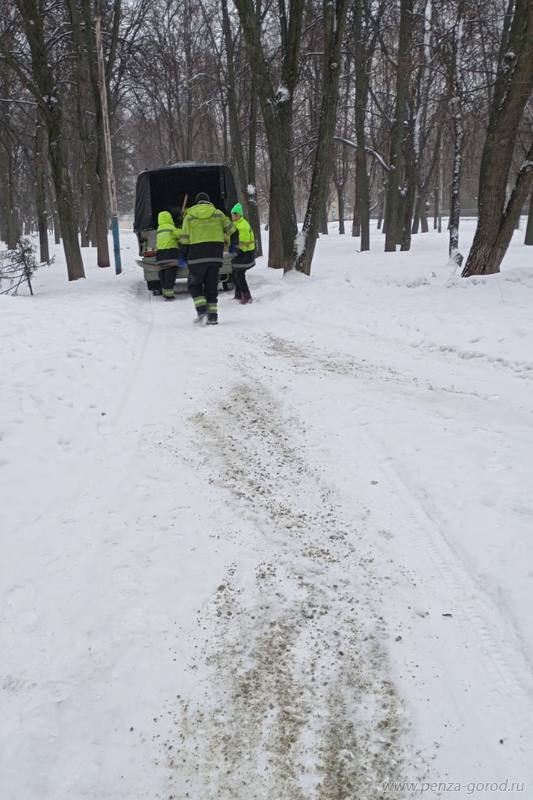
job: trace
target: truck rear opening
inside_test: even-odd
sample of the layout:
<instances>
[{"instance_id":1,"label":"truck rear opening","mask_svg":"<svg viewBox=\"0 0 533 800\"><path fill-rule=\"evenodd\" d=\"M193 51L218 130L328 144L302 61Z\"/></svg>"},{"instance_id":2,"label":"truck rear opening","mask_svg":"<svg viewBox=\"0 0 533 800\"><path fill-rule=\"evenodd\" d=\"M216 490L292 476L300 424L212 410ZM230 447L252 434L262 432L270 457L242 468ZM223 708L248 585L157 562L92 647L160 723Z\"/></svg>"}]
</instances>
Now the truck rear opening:
<instances>
[{"instance_id":1,"label":"truck rear opening","mask_svg":"<svg viewBox=\"0 0 533 800\"><path fill-rule=\"evenodd\" d=\"M134 230L137 236L139 248L139 264L144 270L144 277L147 284L158 280L159 271L155 257L157 220L160 211L169 211L177 224L183 211L195 204L195 197L200 192L206 192L215 206L229 216L232 208L238 199L232 174L227 165L196 162L182 162L170 166L144 171L138 175L136 187ZM220 279L225 287L231 279L231 260L226 258L220 270ZM180 270L178 277L187 277L187 270Z\"/></svg>"}]
</instances>

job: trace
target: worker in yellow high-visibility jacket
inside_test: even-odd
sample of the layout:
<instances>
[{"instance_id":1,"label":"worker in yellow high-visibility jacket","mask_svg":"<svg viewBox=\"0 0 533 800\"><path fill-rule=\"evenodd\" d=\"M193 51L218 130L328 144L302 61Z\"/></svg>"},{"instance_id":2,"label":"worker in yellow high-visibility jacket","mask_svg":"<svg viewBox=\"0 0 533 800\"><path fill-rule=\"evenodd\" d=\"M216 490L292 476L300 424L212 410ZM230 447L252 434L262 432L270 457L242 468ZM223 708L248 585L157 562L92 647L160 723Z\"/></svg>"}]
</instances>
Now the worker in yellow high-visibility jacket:
<instances>
[{"instance_id":1,"label":"worker in yellow high-visibility jacket","mask_svg":"<svg viewBox=\"0 0 533 800\"><path fill-rule=\"evenodd\" d=\"M180 238L180 256L178 260L178 266L189 266L188 287L198 315L195 321L207 320L207 324L218 324L218 275L223 259L225 236L230 239L230 251L236 252L238 234L234 223L220 210L213 205L205 191L196 194L195 205L186 210Z\"/></svg>"}]
</instances>

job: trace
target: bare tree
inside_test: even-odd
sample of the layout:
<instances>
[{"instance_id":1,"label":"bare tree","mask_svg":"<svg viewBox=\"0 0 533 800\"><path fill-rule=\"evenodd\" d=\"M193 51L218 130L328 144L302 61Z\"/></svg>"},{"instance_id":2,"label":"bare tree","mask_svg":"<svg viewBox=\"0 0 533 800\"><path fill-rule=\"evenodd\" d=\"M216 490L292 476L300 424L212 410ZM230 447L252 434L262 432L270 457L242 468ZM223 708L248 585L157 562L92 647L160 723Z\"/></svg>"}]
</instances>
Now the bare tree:
<instances>
[{"instance_id":1,"label":"bare tree","mask_svg":"<svg viewBox=\"0 0 533 800\"><path fill-rule=\"evenodd\" d=\"M39 259L41 263L46 263L50 261L49 245L48 238L48 225L46 183L46 172L47 168L46 153L46 134L45 127L42 121L40 109L37 109L38 118L36 122L34 141L35 183L35 197L39 238Z\"/></svg>"},{"instance_id":2,"label":"bare tree","mask_svg":"<svg viewBox=\"0 0 533 800\"><path fill-rule=\"evenodd\" d=\"M47 133L50 167L55 190L55 196L60 221L69 281L85 277L78 237L77 205L74 201L74 195L66 158L64 135L64 112L62 99L52 65L51 49L58 34L55 29L47 40L42 9L38 0L15 0L15 4L20 14L20 22L24 32L30 53L30 66L28 72L1 36L0 41L0 50L10 68L16 73L21 81L33 95L40 109Z\"/></svg>"},{"instance_id":3,"label":"bare tree","mask_svg":"<svg viewBox=\"0 0 533 800\"><path fill-rule=\"evenodd\" d=\"M533 180L533 142L514 180L510 196L506 200L506 192L518 130L525 106L533 88L533 3L529 0L516 0L508 37L504 28L501 49L501 58L490 106L489 122L481 163L479 187L479 218L473 243L462 275L491 274L499 271L501 262L510 242L517 218L529 194Z\"/></svg>"},{"instance_id":4,"label":"bare tree","mask_svg":"<svg viewBox=\"0 0 533 800\"><path fill-rule=\"evenodd\" d=\"M292 180L293 168L291 154L294 93L297 84L304 0L279 0L279 22L281 34L280 50L281 64L280 82L277 86L273 74L269 68L261 34L261 18L250 0L235 0L244 36L251 70L261 105L270 158L270 175L269 266L293 269L297 228Z\"/></svg>"},{"instance_id":5,"label":"bare tree","mask_svg":"<svg viewBox=\"0 0 533 800\"><path fill-rule=\"evenodd\" d=\"M355 71L355 120L356 150L355 199L354 220L356 213L360 234L360 251L370 250L370 187L367 169L367 150L365 125L367 109L371 66L381 20L385 6L384 2L380 2L374 12L372 5L360 0L356 0L354 7L354 31L353 35Z\"/></svg>"},{"instance_id":6,"label":"bare tree","mask_svg":"<svg viewBox=\"0 0 533 800\"><path fill-rule=\"evenodd\" d=\"M386 208L386 230L385 251L395 251L402 237L404 201L407 189L404 182L407 142L405 121L406 117L410 74L410 53L414 0L400 0L400 16L399 39L396 72L396 96L394 122L391 137L389 162L390 168L388 180Z\"/></svg>"},{"instance_id":7,"label":"bare tree","mask_svg":"<svg viewBox=\"0 0 533 800\"><path fill-rule=\"evenodd\" d=\"M251 186L255 188L255 184L250 184L249 169L255 172L255 164L251 165L249 158L247 170L245 163L245 157L239 119L237 95L237 83L235 67L236 54L227 0L221 0L226 62L226 84L232 152L237 169L237 175L241 198L244 202L248 218L253 229L259 252L261 252L261 233L256 194L248 188ZM256 6L256 13L260 14L260 6ZM257 113L251 108L251 116ZM255 106L256 101L254 97L251 103Z\"/></svg>"},{"instance_id":8,"label":"bare tree","mask_svg":"<svg viewBox=\"0 0 533 800\"><path fill-rule=\"evenodd\" d=\"M450 103L453 128L453 160L449 223L449 256L460 266L464 257L459 252L460 194L462 167L462 153L464 136L463 105L464 99L460 74L463 33L463 26L464 4L463 0L458 0L455 23L452 33L452 40L450 64Z\"/></svg>"},{"instance_id":9,"label":"bare tree","mask_svg":"<svg viewBox=\"0 0 533 800\"><path fill-rule=\"evenodd\" d=\"M324 42L324 61L322 98L315 158L307 209L298 245L298 251L295 264L296 269L309 275L316 242L321 213L326 199L331 166L331 153L336 122L340 60L340 51L349 0L336 0L334 5L330 0L324 0L323 7Z\"/></svg>"}]
</instances>

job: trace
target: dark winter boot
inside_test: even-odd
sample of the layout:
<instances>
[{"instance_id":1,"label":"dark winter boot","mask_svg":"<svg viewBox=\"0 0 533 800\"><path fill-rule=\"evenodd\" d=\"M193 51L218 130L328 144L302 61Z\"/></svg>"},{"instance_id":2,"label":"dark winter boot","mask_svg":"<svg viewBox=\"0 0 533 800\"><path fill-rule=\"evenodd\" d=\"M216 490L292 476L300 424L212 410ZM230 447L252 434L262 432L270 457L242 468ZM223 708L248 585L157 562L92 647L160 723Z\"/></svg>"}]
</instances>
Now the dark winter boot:
<instances>
[{"instance_id":1,"label":"dark winter boot","mask_svg":"<svg viewBox=\"0 0 533 800\"><path fill-rule=\"evenodd\" d=\"M152 294L155 296L161 296L162 294L162 290L159 288L157 288L152 290Z\"/></svg>"},{"instance_id":2,"label":"dark winter boot","mask_svg":"<svg viewBox=\"0 0 533 800\"><path fill-rule=\"evenodd\" d=\"M192 321L197 324L201 324L206 321L207 317L207 312L205 307L203 308L197 308L197 314L196 318Z\"/></svg>"},{"instance_id":3,"label":"dark winter boot","mask_svg":"<svg viewBox=\"0 0 533 800\"><path fill-rule=\"evenodd\" d=\"M241 304L248 304L252 302L252 298L250 293L248 292L243 292L240 301Z\"/></svg>"},{"instance_id":4,"label":"dark winter boot","mask_svg":"<svg viewBox=\"0 0 533 800\"><path fill-rule=\"evenodd\" d=\"M218 313L216 312L209 312L207 315L207 325L214 325L218 324Z\"/></svg>"}]
</instances>

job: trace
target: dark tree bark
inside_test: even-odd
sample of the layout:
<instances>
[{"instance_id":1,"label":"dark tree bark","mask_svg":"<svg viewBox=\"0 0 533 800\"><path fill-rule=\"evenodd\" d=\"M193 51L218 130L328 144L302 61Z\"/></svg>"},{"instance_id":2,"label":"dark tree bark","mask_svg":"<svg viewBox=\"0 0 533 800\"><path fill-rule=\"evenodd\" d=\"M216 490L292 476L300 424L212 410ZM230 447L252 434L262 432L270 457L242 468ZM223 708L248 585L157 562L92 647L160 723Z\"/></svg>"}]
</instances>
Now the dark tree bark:
<instances>
[{"instance_id":1,"label":"dark tree bark","mask_svg":"<svg viewBox=\"0 0 533 800\"><path fill-rule=\"evenodd\" d=\"M515 180L513 189L506 203L506 192L516 139L525 106L533 88L533 5L532 0L517 0L510 28L507 46L498 71L490 108L489 121L480 170L479 193L479 214L475 237L463 273L463 277L478 274L492 274L498 272L513 233L516 220L529 194L533 180L533 144Z\"/></svg>"},{"instance_id":2,"label":"dark tree bark","mask_svg":"<svg viewBox=\"0 0 533 800\"><path fill-rule=\"evenodd\" d=\"M261 236L256 194L249 187L255 188L255 161L257 122L257 102L254 94L251 99L250 117L248 166L245 162L239 117L236 90L235 57L235 50L227 0L221 0L224 40L225 38L226 70L226 88L228 104L228 112L232 154L236 167L240 196L244 204L247 218L253 230L257 245L256 254L261 256ZM250 168L253 174L253 183L250 182Z\"/></svg>"},{"instance_id":3,"label":"dark tree bark","mask_svg":"<svg viewBox=\"0 0 533 800\"><path fill-rule=\"evenodd\" d=\"M0 150L0 179L2 183L3 189L1 196L2 237L6 242L8 249L15 249L22 235L19 216L17 212L15 176L16 170L13 163L13 151L11 147L7 146L3 146Z\"/></svg>"},{"instance_id":4,"label":"dark tree bark","mask_svg":"<svg viewBox=\"0 0 533 800\"><path fill-rule=\"evenodd\" d=\"M395 115L391 136L389 165L390 165L385 214L386 220L385 252L395 251L398 243L401 239L403 199L402 193L407 190L403 182L404 176L406 155L405 151L406 147L405 118L409 90L411 33L413 24L413 10L414 0L400 0L400 17L399 40L397 63Z\"/></svg>"},{"instance_id":5,"label":"dark tree bark","mask_svg":"<svg viewBox=\"0 0 533 800\"><path fill-rule=\"evenodd\" d=\"M99 87L96 47L94 38L92 13L90 0L82 0L83 17L85 24L85 36L88 72L91 86L95 116L95 137L91 148L93 164L89 166L88 178L92 193L92 211L91 218L97 250L97 265L102 268L110 267L110 258L108 238L109 225L108 206L108 182L104 138L104 124L102 104Z\"/></svg>"},{"instance_id":6,"label":"dark tree bark","mask_svg":"<svg viewBox=\"0 0 533 800\"><path fill-rule=\"evenodd\" d=\"M76 83L76 90L75 95L76 101L77 125L80 151L76 159L79 164L79 173L75 182L78 186L79 201L80 243L82 248L90 247L91 235L91 229L93 221L91 189L94 173L94 156L91 139L91 133L87 113L89 109L88 96L88 81L86 52L82 44L81 22L78 4L75 0L67 0L67 6L70 18L74 63L73 77Z\"/></svg>"},{"instance_id":7,"label":"dark tree bark","mask_svg":"<svg viewBox=\"0 0 533 800\"><path fill-rule=\"evenodd\" d=\"M356 0L354 8L354 58L356 87L355 96L355 109L356 161L354 215L352 227L352 236L360 236L360 251L366 251L370 249L370 191L367 167L365 120L368 97L369 82L368 73L371 57L366 43L363 36L363 0Z\"/></svg>"},{"instance_id":8,"label":"dark tree bark","mask_svg":"<svg viewBox=\"0 0 533 800\"><path fill-rule=\"evenodd\" d=\"M58 214L56 209L54 209L53 220L54 242L55 245L59 245L61 242L61 228Z\"/></svg>"},{"instance_id":9,"label":"dark tree bark","mask_svg":"<svg viewBox=\"0 0 533 800\"><path fill-rule=\"evenodd\" d=\"M453 33L451 63L450 91L452 96L450 103L452 119L453 153L452 182L450 199L449 232L449 255L460 267L463 257L459 250L460 198L460 194L462 170L462 156L464 136L464 127L462 106L463 102L462 82L460 76L460 64L463 30L463 0L459 0L457 8L457 17Z\"/></svg>"},{"instance_id":10,"label":"dark tree bark","mask_svg":"<svg viewBox=\"0 0 533 800\"><path fill-rule=\"evenodd\" d=\"M348 178L350 164L349 151L344 140L335 149L333 180L337 195L337 200L339 224L339 235L345 235L345 189ZM352 88L350 64L351 64L350 55L345 58L343 69L344 77L343 110L342 133L343 139L347 139L349 122L348 118L351 98Z\"/></svg>"},{"instance_id":11,"label":"dark tree bark","mask_svg":"<svg viewBox=\"0 0 533 800\"><path fill-rule=\"evenodd\" d=\"M297 270L309 275L317 237L321 214L326 204L329 180L332 164L331 155L334 138L338 97L340 58L340 51L349 0L336 0L335 5L329 0L324 0L323 6L324 34L324 60L322 98L318 129L318 136L308 204L299 242L299 250L295 264Z\"/></svg>"},{"instance_id":12,"label":"dark tree bark","mask_svg":"<svg viewBox=\"0 0 533 800\"><path fill-rule=\"evenodd\" d=\"M249 112L248 141L248 171L247 198L249 221L254 233L256 248L256 256L262 256L262 246L261 229L256 177L257 145L257 127L258 123L257 116L257 99L254 82L252 80Z\"/></svg>"},{"instance_id":13,"label":"dark tree bark","mask_svg":"<svg viewBox=\"0 0 533 800\"><path fill-rule=\"evenodd\" d=\"M38 118L36 124L34 143L35 173L35 201L37 217L37 222L39 238L39 259L41 263L48 263L50 260L48 236L48 223L46 193L46 135L44 125L38 108Z\"/></svg>"},{"instance_id":14,"label":"dark tree bark","mask_svg":"<svg viewBox=\"0 0 533 800\"><path fill-rule=\"evenodd\" d=\"M357 186L355 192L353 212L352 221L352 228L351 233L352 237L359 237L361 234L360 207L359 206L359 196L357 192Z\"/></svg>"},{"instance_id":15,"label":"dark tree bark","mask_svg":"<svg viewBox=\"0 0 533 800\"><path fill-rule=\"evenodd\" d=\"M320 216L320 220L319 231L320 234L329 235L328 220L328 210L327 197L323 204L322 209Z\"/></svg>"},{"instance_id":16,"label":"dark tree bark","mask_svg":"<svg viewBox=\"0 0 533 800\"><path fill-rule=\"evenodd\" d=\"M282 43L281 50L282 65L280 86L276 89L270 73L261 39L260 19L250 0L235 0L242 28L251 69L261 105L270 158L269 266L289 270L293 268L297 228L293 186L293 166L291 152L294 91L298 80L298 68L303 12L303 0L288 0L288 9L284 0L280 0L280 23Z\"/></svg>"},{"instance_id":17,"label":"dark tree bark","mask_svg":"<svg viewBox=\"0 0 533 800\"><path fill-rule=\"evenodd\" d=\"M410 251L411 242L412 220L414 211L416 196L416 189L418 174L418 161L414 146L414 126L415 120L410 117L405 138L405 177L402 195L402 201L400 205L401 215L400 219L401 229L401 251Z\"/></svg>"},{"instance_id":18,"label":"dark tree bark","mask_svg":"<svg viewBox=\"0 0 533 800\"><path fill-rule=\"evenodd\" d=\"M412 160L407 159L408 169L411 174L407 176L407 198L402 239L402 249L410 250L411 234L417 234L420 228L427 230L427 219L425 213L427 196L432 165L431 161L424 179L424 166L428 163L425 155L430 135L428 128L428 116L433 75L431 52L433 48L434 6L431 0L425 0L420 10L420 16L422 23L422 34L419 43L417 59L419 63L412 105L412 116L410 120L409 145Z\"/></svg>"},{"instance_id":19,"label":"dark tree bark","mask_svg":"<svg viewBox=\"0 0 533 800\"><path fill-rule=\"evenodd\" d=\"M433 228L436 229L440 234L442 231L442 209L443 187L443 170L442 147L442 136L439 141L439 146L436 171L436 178L434 188L434 213Z\"/></svg>"},{"instance_id":20,"label":"dark tree bark","mask_svg":"<svg viewBox=\"0 0 533 800\"><path fill-rule=\"evenodd\" d=\"M344 217L345 211L344 188L344 184L339 184L336 186L337 192L338 212L339 220L339 234L344 236L345 232L345 228Z\"/></svg>"},{"instance_id":21,"label":"dark tree bark","mask_svg":"<svg viewBox=\"0 0 533 800\"><path fill-rule=\"evenodd\" d=\"M528 219L527 224L524 244L529 246L533 246L533 189L530 197Z\"/></svg>"},{"instance_id":22,"label":"dark tree bark","mask_svg":"<svg viewBox=\"0 0 533 800\"><path fill-rule=\"evenodd\" d=\"M40 108L47 131L50 169L55 190L56 203L61 226L61 230L69 280L76 280L85 276L78 237L78 222L71 179L69 174L65 152L63 111L62 104L51 67L48 60L48 53L44 35L43 22L40 5L36 0L15 0L20 12L31 55L32 75L30 80L10 53L3 52L8 62L32 93Z\"/></svg>"},{"instance_id":23,"label":"dark tree bark","mask_svg":"<svg viewBox=\"0 0 533 800\"><path fill-rule=\"evenodd\" d=\"M232 156L236 169L240 196L247 207L247 187L246 172L241 133L241 128L239 121L236 91L235 58L235 51L227 0L221 0L223 31L225 43L226 68L226 87Z\"/></svg>"},{"instance_id":24,"label":"dark tree bark","mask_svg":"<svg viewBox=\"0 0 533 800\"><path fill-rule=\"evenodd\" d=\"M437 128L431 161L424 180L419 185L417 198L415 219L413 222L413 234L418 233L418 228L415 229L415 223L419 224L421 233L427 233L429 229L428 220L429 203L430 189L432 182L436 185L435 176L438 170L442 135L442 121L439 114L437 116L436 124ZM434 227L437 228L437 222L434 216Z\"/></svg>"},{"instance_id":25,"label":"dark tree bark","mask_svg":"<svg viewBox=\"0 0 533 800\"><path fill-rule=\"evenodd\" d=\"M412 228L412 234L415 235L419 232L420 225L421 209L421 200L420 195L417 195L413 219Z\"/></svg>"}]
</instances>

